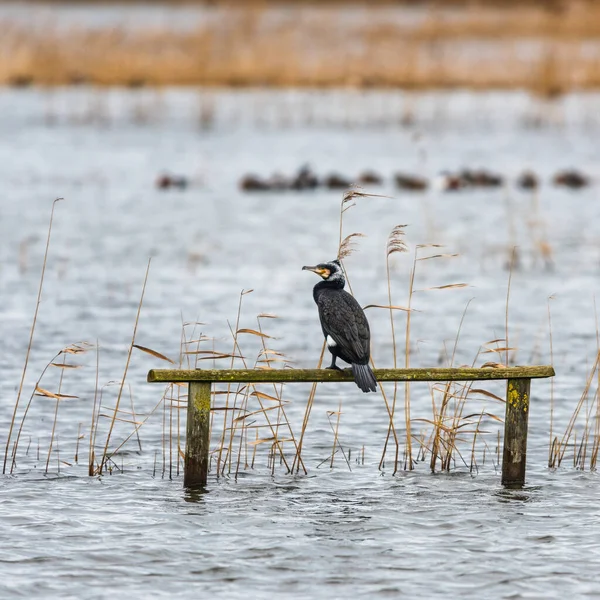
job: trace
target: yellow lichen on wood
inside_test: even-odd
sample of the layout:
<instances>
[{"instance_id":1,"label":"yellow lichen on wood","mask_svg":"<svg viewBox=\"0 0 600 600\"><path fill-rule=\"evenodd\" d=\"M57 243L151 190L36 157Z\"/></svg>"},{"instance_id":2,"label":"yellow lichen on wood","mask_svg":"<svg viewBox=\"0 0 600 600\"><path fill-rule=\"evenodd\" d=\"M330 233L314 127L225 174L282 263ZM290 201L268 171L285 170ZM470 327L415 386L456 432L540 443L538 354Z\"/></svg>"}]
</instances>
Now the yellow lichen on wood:
<instances>
[{"instance_id":1,"label":"yellow lichen on wood","mask_svg":"<svg viewBox=\"0 0 600 600\"><path fill-rule=\"evenodd\" d=\"M522 396L519 392L512 381L509 381L508 388L507 399L509 404L516 409L522 409L524 413L528 411L529 401L529 397L525 392Z\"/></svg>"}]
</instances>

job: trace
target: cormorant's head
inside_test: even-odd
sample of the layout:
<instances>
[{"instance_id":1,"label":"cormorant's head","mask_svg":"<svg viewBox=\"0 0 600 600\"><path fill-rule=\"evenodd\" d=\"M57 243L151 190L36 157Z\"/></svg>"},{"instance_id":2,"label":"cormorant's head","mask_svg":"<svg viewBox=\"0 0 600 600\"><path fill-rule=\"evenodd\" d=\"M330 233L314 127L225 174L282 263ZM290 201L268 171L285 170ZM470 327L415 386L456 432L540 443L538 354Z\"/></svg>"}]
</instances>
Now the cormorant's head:
<instances>
[{"instance_id":1,"label":"cormorant's head","mask_svg":"<svg viewBox=\"0 0 600 600\"><path fill-rule=\"evenodd\" d=\"M338 259L325 263L321 263L315 266L304 266L301 270L308 270L318 274L326 281L332 281L345 283L345 280L342 268Z\"/></svg>"}]
</instances>

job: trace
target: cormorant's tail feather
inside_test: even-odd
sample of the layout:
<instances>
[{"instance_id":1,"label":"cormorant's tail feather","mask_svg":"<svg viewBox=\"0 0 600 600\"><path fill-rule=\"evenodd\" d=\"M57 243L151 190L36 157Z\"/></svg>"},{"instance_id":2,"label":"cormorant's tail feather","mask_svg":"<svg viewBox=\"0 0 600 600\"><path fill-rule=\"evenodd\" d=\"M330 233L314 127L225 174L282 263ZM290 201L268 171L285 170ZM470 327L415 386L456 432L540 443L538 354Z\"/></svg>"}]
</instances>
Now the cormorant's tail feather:
<instances>
[{"instance_id":1,"label":"cormorant's tail feather","mask_svg":"<svg viewBox=\"0 0 600 600\"><path fill-rule=\"evenodd\" d=\"M352 369L355 381L358 387L364 392L375 392L377 388L377 382L373 372L368 364L352 364Z\"/></svg>"}]
</instances>

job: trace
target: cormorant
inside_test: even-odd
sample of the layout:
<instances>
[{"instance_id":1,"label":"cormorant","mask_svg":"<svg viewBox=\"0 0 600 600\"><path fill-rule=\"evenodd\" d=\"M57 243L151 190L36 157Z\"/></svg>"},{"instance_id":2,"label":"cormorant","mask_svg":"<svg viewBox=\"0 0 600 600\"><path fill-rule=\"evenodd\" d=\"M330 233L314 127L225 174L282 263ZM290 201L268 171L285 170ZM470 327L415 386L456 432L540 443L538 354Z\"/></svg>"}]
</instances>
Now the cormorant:
<instances>
[{"instance_id":1,"label":"cormorant","mask_svg":"<svg viewBox=\"0 0 600 600\"><path fill-rule=\"evenodd\" d=\"M309 270L321 276L323 280L314 286L313 297L318 307L321 326L328 348L332 355L332 362L328 369L341 370L335 364L338 357L351 365L356 384L363 392L376 391L377 383L369 364L370 352L370 331L368 322L363 310L354 297L344 290L345 280L339 259L314 266L304 266L302 270Z\"/></svg>"},{"instance_id":2,"label":"cormorant","mask_svg":"<svg viewBox=\"0 0 600 600\"><path fill-rule=\"evenodd\" d=\"M394 175L396 186L402 189L410 191L422 191L427 189L428 185L428 181L421 177L402 173L398 173Z\"/></svg>"}]
</instances>

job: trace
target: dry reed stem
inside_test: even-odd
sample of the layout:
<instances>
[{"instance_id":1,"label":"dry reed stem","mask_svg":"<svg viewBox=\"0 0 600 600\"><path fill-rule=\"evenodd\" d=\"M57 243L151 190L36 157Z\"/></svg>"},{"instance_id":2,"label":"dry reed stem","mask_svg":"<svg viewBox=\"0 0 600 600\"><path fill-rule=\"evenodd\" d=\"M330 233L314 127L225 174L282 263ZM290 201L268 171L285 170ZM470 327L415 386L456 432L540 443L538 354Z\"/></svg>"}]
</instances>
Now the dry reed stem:
<instances>
[{"instance_id":1,"label":"dry reed stem","mask_svg":"<svg viewBox=\"0 0 600 600\"><path fill-rule=\"evenodd\" d=\"M58 198L53 201L50 218L46 243L36 303L25 359L20 382L11 420L8 433L3 464L3 474L6 474L6 466L13 429L16 418L23 387L28 365L39 310L48 255L55 207L57 202L62 200L62 198Z\"/></svg>"},{"instance_id":2,"label":"dry reed stem","mask_svg":"<svg viewBox=\"0 0 600 600\"><path fill-rule=\"evenodd\" d=\"M132 420L135 424L137 420L134 403L132 390L129 384L129 389L131 409ZM141 440L139 434L139 430L136 430L135 433L139 452L142 452L142 447Z\"/></svg>"},{"instance_id":3,"label":"dry reed stem","mask_svg":"<svg viewBox=\"0 0 600 600\"><path fill-rule=\"evenodd\" d=\"M597 461L598 453L600 446L600 401L598 397L598 392L600 389L600 369L597 373L596 399L596 409L594 435L594 442L590 459L590 470L595 470ZM598 324L598 319L596 301L594 296L594 311L596 330L597 352L600 353L600 332Z\"/></svg>"},{"instance_id":4,"label":"dry reed stem","mask_svg":"<svg viewBox=\"0 0 600 600\"><path fill-rule=\"evenodd\" d=\"M353 295L351 283L347 271L343 262L339 257L343 249L344 242L343 235L343 219L345 212L356 205L355 200L358 198L368 198L372 197L389 198L388 196L365 193L359 187L355 186L354 188L347 191L343 194L340 207L339 228L338 257L342 266L349 292ZM384 388L380 384L379 389L384 401L390 422L390 426L396 445L396 453L393 474L397 473L399 445L391 409ZM316 391L316 382L312 388L307 409L309 416ZM379 467L381 470L385 457L385 450L387 447L389 436L387 437ZM320 368L322 359L324 354L325 344L324 342L318 368ZM371 368L375 368L374 358L370 357ZM307 413L305 413L305 421L303 424L303 431L307 423ZM411 310L400 307L390 307L394 309ZM353 237L361 234L353 234L347 238ZM380 306L378 305L368 305L367 308L371 306Z\"/></svg>"},{"instance_id":5,"label":"dry reed stem","mask_svg":"<svg viewBox=\"0 0 600 600\"><path fill-rule=\"evenodd\" d=\"M554 378L551 378L550 383L551 388L550 397L550 414L549 437L548 467L552 467L552 458L554 451L553 431L554 419ZM550 305L550 301L554 296L549 296L547 304L548 322L549 334L550 356L550 364L554 367L553 339L552 330L552 322Z\"/></svg>"},{"instance_id":6,"label":"dry reed stem","mask_svg":"<svg viewBox=\"0 0 600 600\"><path fill-rule=\"evenodd\" d=\"M96 343L96 369L95 378L94 397L92 414L90 427L89 442L88 474L90 477L94 475L95 469L95 444L96 432L95 425L97 418L96 414L98 397L99 381L99 342L97 338Z\"/></svg>"},{"instance_id":7,"label":"dry reed stem","mask_svg":"<svg viewBox=\"0 0 600 600\"><path fill-rule=\"evenodd\" d=\"M278 412L280 412L287 427L291 438L292 438L296 453L299 463L299 467L302 467L304 474L308 473L301 456L298 455L298 444L294 435L282 401L283 383L279 391L275 383L273 384L273 388L276 396L279 400ZM277 318L273 315L263 313L257 316L258 329L261 334L263 333L262 329L261 318ZM265 338L262 334L260 338L263 348L263 352L267 354L268 350L266 344ZM280 416L279 413L277 417L276 436L279 436L279 430Z\"/></svg>"},{"instance_id":8,"label":"dry reed stem","mask_svg":"<svg viewBox=\"0 0 600 600\"><path fill-rule=\"evenodd\" d=\"M47 370L51 365L53 361L57 359L61 355L62 351L59 351L44 368L41 373L34 387L20 421L19 427L12 451L11 458L11 467L9 472L12 473L16 465L16 458L19 444L25 421L29 412L33 399L40 384Z\"/></svg>"},{"instance_id":9,"label":"dry reed stem","mask_svg":"<svg viewBox=\"0 0 600 600\"><path fill-rule=\"evenodd\" d=\"M412 300L414 289L414 283L416 267L416 263L418 254L418 246L414 255L413 266L410 272L409 279L409 287L408 308L405 332L405 367L407 370L410 366L410 340L411 314ZM410 412L410 385L407 381L404 386L405 392L405 416L406 438L406 458L408 462L408 469L413 470L412 456Z\"/></svg>"},{"instance_id":10,"label":"dry reed stem","mask_svg":"<svg viewBox=\"0 0 600 600\"><path fill-rule=\"evenodd\" d=\"M590 388L600 361L600 352L597 352L595 359L590 372L587 378L585 388L571 417L561 440L557 447L552 466L560 466L565 454L567 445L570 438L573 433L574 427L582 407L588 396Z\"/></svg>"},{"instance_id":11,"label":"dry reed stem","mask_svg":"<svg viewBox=\"0 0 600 600\"><path fill-rule=\"evenodd\" d=\"M331 456L324 459L317 465L317 468L329 461L330 463L330 469L333 469L334 457L339 451L344 458L349 470L352 471L352 469L349 461L350 449L347 457L343 447L339 441L339 437L338 433L339 429L339 422L341 414L341 399L340 401L338 411L327 411L327 417L330 428L334 436L334 443L332 447L332 452ZM331 422L331 417L334 415L337 416L335 427Z\"/></svg>"},{"instance_id":12,"label":"dry reed stem","mask_svg":"<svg viewBox=\"0 0 600 600\"><path fill-rule=\"evenodd\" d=\"M386 248L386 269L388 300L390 315L390 324L392 336L393 358L393 362L394 368L397 368L397 347L395 329L394 323L393 306L391 291L390 256L396 253L404 253L409 251L404 238L406 225L397 225L392 230L388 238ZM394 387L390 420L382 454L380 465L383 464L386 453L396 408L398 383L394 381ZM396 439L395 466L394 473L397 467L398 461L399 446Z\"/></svg>"},{"instance_id":13,"label":"dry reed stem","mask_svg":"<svg viewBox=\"0 0 600 600\"><path fill-rule=\"evenodd\" d=\"M505 311L505 340L506 344L505 353L505 364L509 367L509 350L510 352L509 335L508 323L509 321L509 304L511 283L512 279L513 267L515 264L515 260L517 249L515 245L512 250L512 253L510 262L509 275L507 287L507 291Z\"/></svg>"},{"instance_id":14,"label":"dry reed stem","mask_svg":"<svg viewBox=\"0 0 600 600\"><path fill-rule=\"evenodd\" d=\"M161 398L144 419L144 420L138 423L134 429L115 449L110 455L114 455L118 453L125 445L141 428L149 419L156 411L161 404L163 404L166 397L167 387Z\"/></svg>"},{"instance_id":15,"label":"dry reed stem","mask_svg":"<svg viewBox=\"0 0 600 600\"><path fill-rule=\"evenodd\" d=\"M217 459L217 477L224 470L224 466L221 468L222 455L225 441L227 422L226 413L223 422L223 428L219 445L219 453ZM241 310L244 293L244 290L242 290L239 297L236 318L235 332L239 329L239 325L241 314ZM231 354L230 368L233 368L235 359L235 352L237 345L237 334L233 333L233 348ZM226 408L229 409L229 401L231 389L231 384L227 384ZM233 424L233 416L235 411L232 411L232 418L231 427ZM234 407L235 405L235 399L234 401ZM235 396L237 399L237 394Z\"/></svg>"},{"instance_id":16,"label":"dry reed stem","mask_svg":"<svg viewBox=\"0 0 600 600\"><path fill-rule=\"evenodd\" d=\"M169 479L172 480L173 474L173 455L172 451L173 445L173 399L172 392L169 396Z\"/></svg>"},{"instance_id":17,"label":"dry reed stem","mask_svg":"<svg viewBox=\"0 0 600 600\"><path fill-rule=\"evenodd\" d=\"M57 397L53 422L50 441L48 451L46 464L45 471L46 475L48 472L49 466L55 434L57 422L60 399L61 398ZM61 392L64 374L64 369L61 369L61 372L57 391L57 395L60 396Z\"/></svg>"},{"instance_id":18,"label":"dry reed stem","mask_svg":"<svg viewBox=\"0 0 600 600\"><path fill-rule=\"evenodd\" d=\"M183 453L181 445L181 428L180 430L181 422L181 412L179 409L177 412L177 457L178 455L176 474L178 477L180 473L180 465L181 457ZM182 316L182 326L180 338L179 363L179 369L183 368L182 364L184 353L186 338L185 326L183 326L183 314ZM179 407L183 402L181 394L181 386L177 386L177 400ZM211 416L211 431L212 429L212 414ZM185 401L187 409L187 397ZM189 362L189 355L188 357L187 356Z\"/></svg>"},{"instance_id":19,"label":"dry reed stem","mask_svg":"<svg viewBox=\"0 0 600 600\"><path fill-rule=\"evenodd\" d=\"M94 462L93 466L96 467L95 458L95 453L97 436L99 425L100 416L102 409L102 402L104 390L107 385L103 385L100 389L100 392L98 400L98 405L93 426L94 433L93 434L93 440L92 445L94 457ZM100 465L97 463L97 474L101 475L100 469ZM95 470L92 475L96 474Z\"/></svg>"},{"instance_id":20,"label":"dry reed stem","mask_svg":"<svg viewBox=\"0 0 600 600\"><path fill-rule=\"evenodd\" d=\"M236 482L239 474L242 453L242 448L244 440L248 441L247 440L247 430L245 418L242 422L242 430L240 435L236 466L235 477ZM240 412L247 412L249 388L248 385L245 391L243 403ZM245 469L249 468L248 467L248 463L246 459L245 464ZM231 433L232 439L235 434L235 429ZM275 432L274 435L277 439L277 435ZM247 457L247 451L246 454Z\"/></svg>"},{"instance_id":21,"label":"dry reed stem","mask_svg":"<svg viewBox=\"0 0 600 600\"><path fill-rule=\"evenodd\" d=\"M436 421L435 416L435 402L432 388L432 403L435 426L434 429L434 436L430 466L432 472L435 472L435 466L441 442L441 432L445 416L446 408L450 399L454 397L454 394L450 393L450 389L454 389L450 383L445 386L444 393L444 399L442 402L440 413ZM450 366L453 366L460 335L466 314L472 299L467 302L460 320L454 341L454 345L452 349L452 355L450 359ZM471 456L473 458L475 451L475 440L477 436L477 431L473 439L473 443ZM464 395L465 401L470 389ZM479 390L482 392L485 390Z\"/></svg>"},{"instance_id":22,"label":"dry reed stem","mask_svg":"<svg viewBox=\"0 0 600 600\"><path fill-rule=\"evenodd\" d=\"M292 465L291 472L293 472L295 467L297 474L299 471L302 459L301 455L302 453L304 437L308 423L314 400L318 383L313 383L308 399L305 411L300 435L295 456ZM321 369L326 347L326 343L324 339L321 351L316 369Z\"/></svg>"},{"instance_id":23,"label":"dry reed stem","mask_svg":"<svg viewBox=\"0 0 600 600\"><path fill-rule=\"evenodd\" d=\"M336 424L334 429L332 426L332 430L334 434L334 438L332 448L330 467L332 470L334 463L335 449L338 444L339 434L339 428L340 420L342 412L342 401L340 398L339 402L338 411L332 414L336 414ZM328 413L328 420L331 426L330 417L332 413Z\"/></svg>"},{"instance_id":24,"label":"dry reed stem","mask_svg":"<svg viewBox=\"0 0 600 600\"><path fill-rule=\"evenodd\" d=\"M430 469L432 473L435 472L436 463L439 457L441 460L440 450L443 426L445 418L446 409L451 396L449 392L451 388L451 382L447 382L445 385L445 391L442 398L442 401L439 412L436 418L435 405L434 403L434 434L431 453Z\"/></svg>"},{"instance_id":25,"label":"dry reed stem","mask_svg":"<svg viewBox=\"0 0 600 600\"><path fill-rule=\"evenodd\" d=\"M595 405L597 406L598 402L598 388L596 388L591 404L589 402L589 397L586 397L586 410L584 411L585 417L584 429L582 435L580 446L577 456L576 466L578 465L581 470L585 470L587 455L587 451L590 434L590 421Z\"/></svg>"},{"instance_id":26,"label":"dry reed stem","mask_svg":"<svg viewBox=\"0 0 600 600\"><path fill-rule=\"evenodd\" d=\"M445 470L450 471L450 463L452 459L452 454L453 450L459 451L456 444L457 440L457 434L459 430L463 425L461 423L463 411L465 406L468 394L474 382L470 382L466 385L459 386L463 389L455 401L454 409L454 413L452 417L452 423L449 429L447 440L447 453L444 460Z\"/></svg>"},{"instance_id":27,"label":"dry reed stem","mask_svg":"<svg viewBox=\"0 0 600 600\"><path fill-rule=\"evenodd\" d=\"M274 440L273 447L277 448L281 458L288 472L292 471L291 470L283 452L282 440L279 439L276 429L274 428L260 399L260 394L254 393L264 415L267 425L270 429ZM238 419L234 419L235 411L235 400L232 412L232 419L230 429L231 432L230 437L229 456L231 456L231 449L239 417L242 410L238 410ZM247 333L251 332L255 335L257 334L262 340L266 336L260 332L256 332L252 330L237 330L234 332L230 326L231 333L235 342L234 353L236 348L241 354L241 350L238 342L237 335L240 331ZM250 387L256 390L256 385L246 386L245 401L247 402ZM294 438L291 428L288 424L292 441ZM244 358L242 357L244 368L247 368L247 364ZM279 404L281 404L281 398L278 397ZM242 427L245 427L243 420Z\"/></svg>"},{"instance_id":28,"label":"dry reed stem","mask_svg":"<svg viewBox=\"0 0 600 600\"><path fill-rule=\"evenodd\" d=\"M110 425L105 443L103 454L99 469L99 473L101 474L104 466L108 457L108 448L119 408L123 390L127 374L136 337L137 329L147 282L151 263L151 258L149 258L140 299L137 311L131 343L129 348L123 377L120 385L112 420Z\"/></svg>"},{"instance_id":29,"label":"dry reed stem","mask_svg":"<svg viewBox=\"0 0 600 600\"><path fill-rule=\"evenodd\" d=\"M64 357L61 362L55 362L61 355L70 354L79 354L87 351L88 344L85 341L77 344L73 344L64 348L60 351L46 364L39 377L34 387L22 416L20 422L16 438L12 448L10 473L13 472L16 466L16 460L19 444L23 430L34 396L41 396L54 399L58 402L64 399L76 399L77 397L61 393L62 382L65 370L79 369L81 365L64 362ZM58 391L56 393L43 389L40 385L47 371L51 367L55 367L61 369L61 373ZM49 452L50 454L57 422L56 413L53 425ZM56 406L55 414L58 409ZM47 464L49 464L49 458Z\"/></svg>"},{"instance_id":30,"label":"dry reed stem","mask_svg":"<svg viewBox=\"0 0 600 600\"><path fill-rule=\"evenodd\" d=\"M470 472L472 472L474 467L478 473L479 469L477 465L475 455L475 451L477 435L479 432L479 430L484 413L484 408L482 408L476 427L475 432L473 438L471 457Z\"/></svg>"},{"instance_id":31,"label":"dry reed stem","mask_svg":"<svg viewBox=\"0 0 600 600\"><path fill-rule=\"evenodd\" d=\"M163 402L162 418L161 427L161 441L162 461L162 465L161 476L163 479L166 471L166 415L167 406L166 402L168 397L164 397Z\"/></svg>"},{"instance_id":32,"label":"dry reed stem","mask_svg":"<svg viewBox=\"0 0 600 600\"><path fill-rule=\"evenodd\" d=\"M82 422L78 423L78 428L76 445L74 457L74 463L78 465L79 449L80 440L84 438L85 436L81 434L81 430Z\"/></svg>"}]
</instances>

